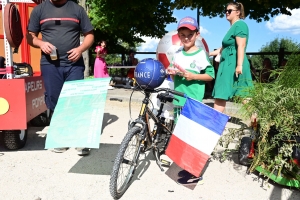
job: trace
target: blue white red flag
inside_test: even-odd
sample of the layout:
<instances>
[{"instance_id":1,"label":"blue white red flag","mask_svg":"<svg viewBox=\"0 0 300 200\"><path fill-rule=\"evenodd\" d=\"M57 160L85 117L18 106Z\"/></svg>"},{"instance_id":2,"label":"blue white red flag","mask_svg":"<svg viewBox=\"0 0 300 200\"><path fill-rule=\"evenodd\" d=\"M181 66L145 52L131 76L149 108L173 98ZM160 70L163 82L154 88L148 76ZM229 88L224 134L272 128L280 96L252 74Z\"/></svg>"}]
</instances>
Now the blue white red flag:
<instances>
[{"instance_id":1,"label":"blue white red flag","mask_svg":"<svg viewBox=\"0 0 300 200\"><path fill-rule=\"evenodd\" d=\"M201 173L216 145L224 130L229 118L230 117L196 100L188 98L182 110L172 135L168 146L166 150L166 155L175 162L178 166L194 175L198 177Z\"/></svg>"}]
</instances>

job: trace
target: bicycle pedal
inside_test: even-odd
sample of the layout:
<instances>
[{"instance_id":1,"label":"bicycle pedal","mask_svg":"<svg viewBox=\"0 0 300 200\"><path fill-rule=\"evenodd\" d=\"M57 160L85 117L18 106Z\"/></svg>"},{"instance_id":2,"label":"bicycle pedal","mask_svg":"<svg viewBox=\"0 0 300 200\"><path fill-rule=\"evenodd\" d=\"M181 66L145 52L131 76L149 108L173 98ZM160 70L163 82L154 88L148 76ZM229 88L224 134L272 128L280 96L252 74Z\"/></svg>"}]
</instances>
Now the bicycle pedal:
<instances>
[{"instance_id":1,"label":"bicycle pedal","mask_svg":"<svg viewBox=\"0 0 300 200\"><path fill-rule=\"evenodd\" d=\"M170 166L171 164L172 163L166 160L162 159L160 161L163 165Z\"/></svg>"}]
</instances>

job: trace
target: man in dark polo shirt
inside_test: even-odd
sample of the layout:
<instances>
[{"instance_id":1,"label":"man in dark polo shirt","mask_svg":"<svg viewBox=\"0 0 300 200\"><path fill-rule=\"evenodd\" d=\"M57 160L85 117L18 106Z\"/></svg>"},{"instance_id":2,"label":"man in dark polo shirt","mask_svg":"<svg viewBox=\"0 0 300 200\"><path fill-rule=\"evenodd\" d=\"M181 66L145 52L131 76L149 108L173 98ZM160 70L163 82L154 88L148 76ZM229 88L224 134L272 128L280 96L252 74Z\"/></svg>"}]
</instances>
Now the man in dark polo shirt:
<instances>
[{"instance_id":1,"label":"man in dark polo shirt","mask_svg":"<svg viewBox=\"0 0 300 200\"><path fill-rule=\"evenodd\" d=\"M45 86L45 99L47 107L53 112L57 103L60 92L65 81L79 80L84 78L84 73L85 65L81 54L93 44L94 40L93 28L85 11L82 7L72 1L64 0L46 0L42 3L35 7L31 13L28 27L27 40L28 44L36 48L41 48L41 72ZM89 155L89 148L77 148L79 155ZM54 152L63 152L67 150L67 148L54 149ZM80 36L81 32L84 36L84 40L80 44ZM53 49L57 56L50 56ZM42 39L38 38L38 33L41 33Z\"/></svg>"}]
</instances>

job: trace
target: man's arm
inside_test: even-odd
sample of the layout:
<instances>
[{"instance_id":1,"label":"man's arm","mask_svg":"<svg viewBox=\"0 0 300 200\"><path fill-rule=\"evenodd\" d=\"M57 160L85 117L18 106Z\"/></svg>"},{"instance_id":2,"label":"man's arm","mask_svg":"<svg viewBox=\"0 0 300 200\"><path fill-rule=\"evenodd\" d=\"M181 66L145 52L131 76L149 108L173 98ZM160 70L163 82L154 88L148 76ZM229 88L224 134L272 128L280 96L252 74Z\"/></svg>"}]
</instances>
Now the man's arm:
<instances>
[{"instance_id":1,"label":"man's arm","mask_svg":"<svg viewBox=\"0 0 300 200\"><path fill-rule=\"evenodd\" d=\"M28 31L26 35L26 38L29 45L36 48L40 48L44 53L49 54L51 53L52 49L54 46L48 42L45 42L38 38L38 33L33 32L29 31Z\"/></svg>"},{"instance_id":2,"label":"man's arm","mask_svg":"<svg viewBox=\"0 0 300 200\"><path fill-rule=\"evenodd\" d=\"M40 48L40 42L41 44L40 40L41 41L38 37L38 33L30 32L32 31L27 31L27 33L26 38L29 45L36 48Z\"/></svg>"},{"instance_id":3,"label":"man's arm","mask_svg":"<svg viewBox=\"0 0 300 200\"><path fill-rule=\"evenodd\" d=\"M68 59L73 62L76 62L82 55L82 53L91 47L94 41L94 35L93 31L90 31L84 34L84 39L82 43L79 47L71 49L71 50L67 52L69 54Z\"/></svg>"},{"instance_id":4,"label":"man's arm","mask_svg":"<svg viewBox=\"0 0 300 200\"><path fill-rule=\"evenodd\" d=\"M89 31L91 32L88 32L84 34L82 35L84 35L84 39L82 43L79 47L79 49L82 53L83 52L90 48L94 42L94 35L93 31Z\"/></svg>"}]
</instances>

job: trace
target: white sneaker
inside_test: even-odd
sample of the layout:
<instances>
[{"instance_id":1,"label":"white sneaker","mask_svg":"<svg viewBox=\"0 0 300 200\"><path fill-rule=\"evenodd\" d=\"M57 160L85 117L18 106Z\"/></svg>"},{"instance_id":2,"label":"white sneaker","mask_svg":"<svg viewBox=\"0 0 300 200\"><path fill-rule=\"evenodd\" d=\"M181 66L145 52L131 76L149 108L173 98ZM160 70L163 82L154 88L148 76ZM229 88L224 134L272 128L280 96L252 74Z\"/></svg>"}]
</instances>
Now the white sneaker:
<instances>
[{"instance_id":1,"label":"white sneaker","mask_svg":"<svg viewBox=\"0 0 300 200\"><path fill-rule=\"evenodd\" d=\"M62 153L68 150L70 148L66 147L61 147L63 148L54 148L52 151L56 153Z\"/></svg>"},{"instance_id":2,"label":"white sneaker","mask_svg":"<svg viewBox=\"0 0 300 200\"><path fill-rule=\"evenodd\" d=\"M83 156L89 155L90 151L90 149L88 148L75 148L77 152L78 155Z\"/></svg>"},{"instance_id":3,"label":"white sneaker","mask_svg":"<svg viewBox=\"0 0 300 200\"><path fill-rule=\"evenodd\" d=\"M108 90L113 90L114 88L113 87L109 85L108 88Z\"/></svg>"}]
</instances>

